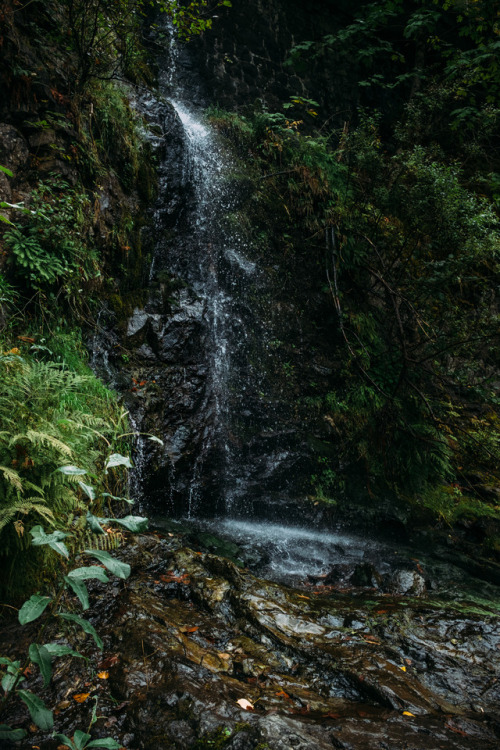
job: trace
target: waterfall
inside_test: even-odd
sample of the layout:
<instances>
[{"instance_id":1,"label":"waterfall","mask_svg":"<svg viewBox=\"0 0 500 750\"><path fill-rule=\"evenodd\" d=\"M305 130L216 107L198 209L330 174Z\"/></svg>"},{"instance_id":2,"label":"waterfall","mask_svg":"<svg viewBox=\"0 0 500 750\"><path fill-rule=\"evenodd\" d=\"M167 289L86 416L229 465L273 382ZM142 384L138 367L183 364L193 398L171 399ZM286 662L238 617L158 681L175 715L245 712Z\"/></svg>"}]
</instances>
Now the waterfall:
<instances>
[{"instance_id":1,"label":"waterfall","mask_svg":"<svg viewBox=\"0 0 500 750\"><path fill-rule=\"evenodd\" d=\"M127 346L134 346L135 379L154 384L155 390L130 397L132 419L137 432L155 434L165 442L162 448L141 438L135 452L137 478L133 485L149 504L149 511L196 517L202 515L265 515L274 499L277 507L284 502L297 470L297 456L289 449L294 437L288 423L291 409L270 373L275 359L272 296L266 273L260 268L256 251L239 225L240 183L246 177L242 167L207 122L189 83L193 77L187 50L178 47L172 32L159 79L159 97L144 91L136 105L155 128L151 137L156 155L160 194L153 209L151 238L152 252L147 303L135 309L127 324Z\"/></svg>"}]
</instances>

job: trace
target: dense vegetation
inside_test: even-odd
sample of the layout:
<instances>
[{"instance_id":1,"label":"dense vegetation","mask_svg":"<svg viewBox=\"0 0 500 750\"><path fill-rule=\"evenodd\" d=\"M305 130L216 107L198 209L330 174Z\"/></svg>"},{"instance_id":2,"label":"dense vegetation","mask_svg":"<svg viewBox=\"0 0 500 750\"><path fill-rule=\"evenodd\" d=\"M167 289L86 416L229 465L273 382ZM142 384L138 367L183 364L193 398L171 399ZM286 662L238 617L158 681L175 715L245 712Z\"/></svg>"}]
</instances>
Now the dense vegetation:
<instances>
[{"instance_id":1,"label":"dense vegetation","mask_svg":"<svg viewBox=\"0 0 500 750\"><path fill-rule=\"evenodd\" d=\"M313 479L316 497L331 501L365 494L377 503L380 496L451 523L459 519L500 519L499 490L498 294L500 236L498 219L500 155L498 136L500 79L496 51L500 45L498 11L491 1L471 3L396 2L360 4L337 33L315 42L305 41L293 48L288 64L306 72L312 55L335 67L348 59L356 73L359 108L341 128L329 131L315 102L296 95L284 103L284 112L211 113L212 121L237 144L242 157L250 147L260 196L272 196L262 227L272 221L282 234L281 250L299 288L308 272L329 295L333 314L329 333L332 357L341 363L327 393L312 392L307 396L312 418L319 413L332 433ZM336 446L336 457L332 459L329 441Z\"/></svg>"},{"instance_id":2,"label":"dense vegetation","mask_svg":"<svg viewBox=\"0 0 500 750\"><path fill-rule=\"evenodd\" d=\"M108 500L128 494L124 474L104 471L106 462L114 451L129 452L131 434L126 411L113 393L89 369L86 342L96 328L100 299L117 295L116 275L127 274L130 287L145 274L140 234L146 208L154 193L155 173L142 119L131 107L132 84L152 84L154 75L150 66L153 38L150 33L159 12L168 13L184 40L211 27L213 7L203 0L186 4L130 0L52 0L48 2L34 1L22 7L8 2L2 10L1 81L5 94L1 112L8 152L1 168L3 197L0 214L0 374L4 385L0 402L0 527L2 571L1 590L29 588L52 573L45 550L32 548L28 531L35 522L66 528L81 525L89 508L101 514L106 500L109 512L121 512L119 502L111 511ZM59 470L68 465L81 469L81 473ZM43 554L45 567L38 565Z\"/></svg>"}]
</instances>

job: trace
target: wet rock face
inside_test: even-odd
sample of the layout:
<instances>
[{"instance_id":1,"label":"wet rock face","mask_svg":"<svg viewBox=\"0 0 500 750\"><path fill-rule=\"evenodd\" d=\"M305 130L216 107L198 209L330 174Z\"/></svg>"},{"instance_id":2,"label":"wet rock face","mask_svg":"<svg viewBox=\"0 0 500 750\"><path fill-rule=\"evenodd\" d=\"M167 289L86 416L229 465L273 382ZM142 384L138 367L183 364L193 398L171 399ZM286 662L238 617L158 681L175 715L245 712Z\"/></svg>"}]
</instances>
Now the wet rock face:
<instances>
[{"instance_id":1,"label":"wet rock face","mask_svg":"<svg viewBox=\"0 0 500 750\"><path fill-rule=\"evenodd\" d=\"M500 690L496 676L500 664L498 615L487 609L470 611L450 603L370 593L369 597L328 591L295 590L256 578L227 559L185 548L181 537L140 536L131 547L116 553L132 565L132 578L106 586L94 582L91 609L86 614L105 642L104 652L96 658L107 679L86 671L79 660L59 662L52 686L42 692L49 707L58 707L57 730L71 736L75 729L89 726L94 697L98 699L98 717L91 729L93 738L112 735L127 748L145 750L164 748L222 747L237 750L255 750L265 743L273 750L328 748L415 750L457 749L488 750L498 747L500 728L497 718ZM81 633L56 635L87 654L92 648ZM23 724L27 721L22 707L11 706L10 722ZM33 733L29 741L44 750L52 750L54 745ZM28 689L40 690L36 668L27 681ZM78 704L72 696L89 692L89 700Z\"/></svg>"}]
</instances>

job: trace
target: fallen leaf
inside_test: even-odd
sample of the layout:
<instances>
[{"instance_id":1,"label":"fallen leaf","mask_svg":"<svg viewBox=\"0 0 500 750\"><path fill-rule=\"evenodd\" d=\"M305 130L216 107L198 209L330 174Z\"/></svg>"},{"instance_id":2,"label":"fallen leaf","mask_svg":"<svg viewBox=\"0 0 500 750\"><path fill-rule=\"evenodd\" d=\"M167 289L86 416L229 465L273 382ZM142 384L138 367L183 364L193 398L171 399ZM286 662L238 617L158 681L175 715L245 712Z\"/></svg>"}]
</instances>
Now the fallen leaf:
<instances>
[{"instance_id":1,"label":"fallen leaf","mask_svg":"<svg viewBox=\"0 0 500 750\"><path fill-rule=\"evenodd\" d=\"M451 731L462 736L467 737L468 735L466 732L450 725L445 725L445 729L446 728Z\"/></svg>"},{"instance_id":2,"label":"fallen leaf","mask_svg":"<svg viewBox=\"0 0 500 750\"><path fill-rule=\"evenodd\" d=\"M237 701L237 704L242 708L246 710L253 710L254 708L253 704L252 704L247 700L242 698Z\"/></svg>"},{"instance_id":3,"label":"fallen leaf","mask_svg":"<svg viewBox=\"0 0 500 750\"><path fill-rule=\"evenodd\" d=\"M231 657L229 653L221 652L222 653L218 653L219 658L226 660L230 659Z\"/></svg>"},{"instance_id":4,"label":"fallen leaf","mask_svg":"<svg viewBox=\"0 0 500 750\"><path fill-rule=\"evenodd\" d=\"M276 693L277 696L283 697L287 699L290 699L290 697L285 691L281 690Z\"/></svg>"},{"instance_id":5,"label":"fallen leaf","mask_svg":"<svg viewBox=\"0 0 500 750\"><path fill-rule=\"evenodd\" d=\"M69 700L63 700L57 705L57 709L62 710L63 710L67 708L71 705Z\"/></svg>"},{"instance_id":6,"label":"fallen leaf","mask_svg":"<svg viewBox=\"0 0 500 750\"><path fill-rule=\"evenodd\" d=\"M362 634L363 639L368 642L371 643L379 645L381 641L375 637L369 634Z\"/></svg>"},{"instance_id":7,"label":"fallen leaf","mask_svg":"<svg viewBox=\"0 0 500 750\"><path fill-rule=\"evenodd\" d=\"M115 654L113 654L102 661L99 665L99 669L104 670L106 670L118 663L120 659L119 655Z\"/></svg>"},{"instance_id":8,"label":"fallen leaf","mask_svg":"<svg viewBox=\"0 0 500 750\"><path fill-rule=\"evenodd\" d=\"M81 693L73 695L73 700L77 702L78 703L82 703L86 701L89 697L91 693Z\"/></svg>"},{"instance_id":9,"label":"fallen leaf","mask_svg":"<svg viewBox=\"0 0 500 750\"><path fill-rule=\"evenodd\" d=\"M402 714L404 716L415 717L415 715L408 711L403 711Z\"/></svg>"},{"instance_id":10,"label":"fallen leaf","mask_svg":"<svg viewBox=\"0 0 500 750\"><path fill-rule=\"evenodd\" d=\"M406 672L406 666L399 666L400 669L404 672Z\"/></svg>"},{"instance_id":11,"label":"fallen leaf","mask_svg":"<svg viewBox=\"0 0 500 750\"><path fill-rule=\"evenodd\" d=\"M104 679L104 680L109 678L109 672L107 671L102 671L97 673L97 675L99 679Z\"/></svg>"},{"instance_id":12,"label":"fallen leaf","mask_svg":"<svg viewBox=\"0 0 500 750\"><path fill-rule=\"evenodd\" d=\"M297 595L297 598L301 598L303 599L310 600L310 597L303 595Z\"/></svg>"},{"instance_id":13,"label":"fallen leaf","mask_svg":"<svg viewBox=\"0 0 500 750\"><path fill-rule=\"evenodd\" d=\"M184 627L180 628L180 632L185 633L192 633L196 632L199 628L199 626L195 626L193 627Z\"/></svg>"}]
</instances>

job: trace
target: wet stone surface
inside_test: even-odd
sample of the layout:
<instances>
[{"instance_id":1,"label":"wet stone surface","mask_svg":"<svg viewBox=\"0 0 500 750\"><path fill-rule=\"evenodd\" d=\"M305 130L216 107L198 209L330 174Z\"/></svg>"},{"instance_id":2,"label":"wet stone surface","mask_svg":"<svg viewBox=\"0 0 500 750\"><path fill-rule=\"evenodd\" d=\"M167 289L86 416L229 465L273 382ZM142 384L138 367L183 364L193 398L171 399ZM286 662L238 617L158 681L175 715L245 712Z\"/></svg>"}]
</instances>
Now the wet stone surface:
<instances>
[{"instance_id":1,"label":"wet stone surface","mask_svg":"<svg viewBox=\"0 0 500 750\"><path fill-rule=\"evenodd\" d=\"M54 712L57 730L71 736L76 729L89 727L95 705L97 718L91 729L92 737L112 736L132 750L215 747L236 750L315 748L411 750L446 748L477 750L498 748L500 742L498 669L500 658L499 615L492 609L412 595L382 593L375 589L320 583L295 589L258 578L229 559L186 547L184 535L171 533L139 536L116 554L132 565L131 578L108 585L93 583L92 606L87 615L103 639L104 651L94 653L89 639L79 632L64 628L45 634L96 658L92 670L79 659L56 661L52 685L43 690L36 666L24 686L40 695ZM28 739L16 746L51 750L61 744L31 731ZM14 629L5 628L1 652L12 655L22 644ZM11 704L10 724L29 727L24 708ZM88 694L81 704L74 697Z\"/></svg>"}]
</instances>

